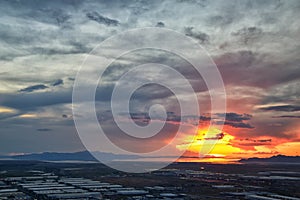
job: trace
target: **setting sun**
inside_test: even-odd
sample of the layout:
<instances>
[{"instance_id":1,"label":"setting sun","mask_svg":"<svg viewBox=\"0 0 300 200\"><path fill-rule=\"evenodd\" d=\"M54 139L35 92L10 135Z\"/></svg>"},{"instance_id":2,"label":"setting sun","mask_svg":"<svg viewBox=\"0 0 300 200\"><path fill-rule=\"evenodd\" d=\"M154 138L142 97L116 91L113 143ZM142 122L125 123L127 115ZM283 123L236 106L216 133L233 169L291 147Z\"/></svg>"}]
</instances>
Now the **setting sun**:
<instances>
[{"instance_id":1,"label":"setting sun","mask_svg":"<svg viewBox=\"0 0 300 200\"><path fill-rule=\"evenodd\" d=\"M220 130L216 128L210 128L207 127L203 128L198 128L196 136L190 135L186 135L182 140L181 144L176 145L176 148L181 151L186 150L183 157L178 160L185 163L186 161L193 162L228 162L237 161L242 158L259 157L268 157L271 155L276 155L280 154L289 155L293 155L298 153L297 151L299 144L298 142L292 143L285 143L277 144L277 141L272 142L272 139L259 138L253 139L237 139L234 131L231 133Z\"/></svg>"},{"instance_id":2,"label":"setting sun","mask_svg":"<svg viewBox=\"0 0 300 200\"><path fill-rule=\"evenodd\" d=\"M176 148L180 150L187 149L186 157L187 155L188 157L198 155L199 157L210 158L215 158L210 160L221 161L219 160L224 161L224 158L234 153L240 152L242 150L239 148L235 147L231 145L231 141L235 139L235 137L226 132L220 130L216 128L203 128L205 129L200 129L197 131L197 135L195 137L191 136L187 136L184 140L183 138L183 143L176 146ZM203 155L200 154L204 152L207 152L207 154ZM205 161L207 160L206 158Z\"/></svg>"}]
</instances>

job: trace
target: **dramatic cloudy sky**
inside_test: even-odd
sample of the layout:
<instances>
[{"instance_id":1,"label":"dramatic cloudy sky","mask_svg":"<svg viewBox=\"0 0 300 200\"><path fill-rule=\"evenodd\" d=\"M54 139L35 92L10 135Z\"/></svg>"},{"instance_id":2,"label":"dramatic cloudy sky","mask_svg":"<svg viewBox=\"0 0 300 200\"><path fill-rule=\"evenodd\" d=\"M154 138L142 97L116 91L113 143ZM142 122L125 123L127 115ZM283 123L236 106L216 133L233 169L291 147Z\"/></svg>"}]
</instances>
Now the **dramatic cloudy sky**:
<instances>
[{"instance_id":1,"label":"dramatic cloudy sky","mask_svg":"<svg viewBox=\"0 0 300 200\"><path fill-rule=\"evenodd\" d=\"M115 81L133 65L154 62L172 66L186 77L191 83L198 97L201 108L199 135L190 149L191 154L198 151L202 140L214 140L219 144L212 156L234 158L256 156L268 156L277 154L300 155L300 65L300 22L300 1L265 0L261 1L210 1L206 0L148 1L137 0L129 1L81 1L77 0L47 1L30 0L26 1L12 0L0 0L0 154L13 154L50 151L65 152L79 151L84 149L79 139L74 125L72 113L72 90L76 73L86 55L102 41L113 35L132 28L155 27L172 29L194 39L205 48L216 64L223 78L227 95L227 113L210 113L209 93L201 77L196 77L192 68L186 61L166 52L145 50L125 55L106 70L103 84L98 87L96 97L97 115L107 134L121 145L128 145L127 138L121 138L112 120L109 108L110 97ZM172 137L178 123L185 123L185 136L173 151L180 151L187 143L191 142L190 133L195 128L192 120L178 114L178 104L169 90L158 85L150 85L139 89L132 97L131 116L138 123L147 123L148 118L147 109L152 104L162 103L168 112L168 123L158 137L146 143L135 141L135 152L142 152L164 144ZM217 130L213 136L208 138L201 137L209 119L216 119L226 116L224 130ZM181 82L168 77L174 85L181 85ZM155 72L147 72L149 76L156 76Z\"/></svg>"}]
</instances>

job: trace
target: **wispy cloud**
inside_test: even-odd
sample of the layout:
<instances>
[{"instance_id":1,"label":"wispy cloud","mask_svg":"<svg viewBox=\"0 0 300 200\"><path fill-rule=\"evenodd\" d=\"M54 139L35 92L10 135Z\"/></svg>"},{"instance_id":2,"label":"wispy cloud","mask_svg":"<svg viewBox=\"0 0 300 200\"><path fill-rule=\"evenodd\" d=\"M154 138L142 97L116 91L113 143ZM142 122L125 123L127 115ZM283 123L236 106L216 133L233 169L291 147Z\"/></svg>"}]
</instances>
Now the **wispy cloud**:
<instances>
[{"instance_id":1,"label":"wispy cloud","mask_svg":"<svg viewBox=\"0 0 300 200\"><path fill-rule=\"evenodd\" d=\"M38 84L40 85L35 85L27 87L18 91L22 92L32 92L38 90L42 90L48 88L48 87L42 84Z\"/></svg>"}]
</instances>

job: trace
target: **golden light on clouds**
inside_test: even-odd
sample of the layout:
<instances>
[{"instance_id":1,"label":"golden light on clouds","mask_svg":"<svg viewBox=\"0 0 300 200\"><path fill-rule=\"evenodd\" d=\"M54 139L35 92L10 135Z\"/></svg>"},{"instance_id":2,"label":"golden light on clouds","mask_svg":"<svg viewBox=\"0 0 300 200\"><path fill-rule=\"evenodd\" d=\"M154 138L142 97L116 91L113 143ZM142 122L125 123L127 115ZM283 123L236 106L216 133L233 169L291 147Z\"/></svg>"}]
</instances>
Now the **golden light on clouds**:
<instances>
[{"instance_id":1,"label":"golden light on clouds","mask_svg":"<svg viewBox=\"0 0 300 200\"><path fill-rule=\"evenodd\" d=\"M20 117L18 118L35 118L38 116L35 114L23 114L18 116Z\"/></svg>"},{"instance_id":2,"label":"golden light on clouds","mask_svg":"<svg viewBox=\"0 0 300 200\"><path fill-rule=\"evenodd\" d=\"M276 146L277 151L281 153L282 154L292 156L296 155L300 155L300 142L286 142L288 143L284 143Z\"/></svg>"},{"instance_id":3,"label":"golden light on clouds","mask_svg":"<svg viewBox=\"0 0 300 200\"><path fill-rule=\"evenodd\" d=\"M242 158L259 157L268 157L279 154L292 156L295 155L299 155L300 142L283 142L279 144L275 142L274 144L269 140L258 138L255 143L252 142L256 140L250 140L242 141L230 133L213 128L209 129L206 128L198 130L198 134L194 137L188 134L182 141L183 142L175 147L179 150L187 149L184 158L179 159L179 161L202 162L229 162L236 161ZM204 158L201 158L199 154L203 148L209 148L211 149L208 154L204 155ZM253 145L251 149L246 145ZM266 141L264 145L261 141L262 140Z\"/></svg>"},{"instance_id":4,"label":"golden light on clouds","mask_svg":"<svg viewBox=\"0 0 300 200\"><path fill-rule=\"evenodd\" d=\"M212 129L200 129L199 128L198 133L195 137L191 136L188 136L184 139L183 144L177 145L176 148L180 150L186 149L190 152L197 153L201 152L202 147L203 148L212 148L208 155L212 155L216 157L223 157L236 152L240 152L241 150L240 148L234 147L230 144L232 140L234 140L235 137L223 131L223 132L218 129L214 128L210 128Z\"/></svg>"},{"instance_id":5,"label":"golden light on clouds","mask_svg":"<svg viewBox=\"0 0 300 200\"><path fill-rule=\"evenodd\" d=\"M16 111L16 110L11 108L5 107L0 107L0 113L15 113Z\"/></svg>"}]
</instances>

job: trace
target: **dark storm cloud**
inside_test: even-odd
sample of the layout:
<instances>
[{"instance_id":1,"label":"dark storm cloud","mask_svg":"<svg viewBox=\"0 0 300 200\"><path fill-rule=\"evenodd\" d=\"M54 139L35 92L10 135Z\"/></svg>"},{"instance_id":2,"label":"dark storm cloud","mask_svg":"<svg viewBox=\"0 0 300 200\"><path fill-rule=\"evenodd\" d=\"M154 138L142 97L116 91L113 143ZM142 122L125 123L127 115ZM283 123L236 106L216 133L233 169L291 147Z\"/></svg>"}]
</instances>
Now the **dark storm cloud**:
<instances>
[{"instance_id":1,"label":"dark storm cloud","mask_svg":"<svg viewBox=\"0 0 300 200\"><path fill-rule=\"evenodd\" d=\"M112 93L115 86L116 85L112 83L110 84L102 85L97 87L95 97L97 101L110 101L111 99Z\"/></svg>"},{"instance_id":2,"label":"dark storm cloud","mask_svg":"<svg viewBox=\"0 0 300 200\"><path fill-rule=\"evenodd\" d=\"M300 103L299 99L300 93L300 83L299 79L295 79L294 81L290 81L286 83L282 84L278 84L280 85L274 87L266 94L261 103L266 105L276 103L284 105L290 105L294 104L299 105ZM291 73L293 73L299 76L300 78L300 73L296 71L291 71Z\"/></svg>"},{"instance_id":3,"label":"dark storm cloud","mask_svg":"<svg viewBox=\"0 0 300 200\"><path fill-rule=\"evenodd\" d=\"M165 27L165 24L162 22L158 22L156 25L156 27Z\"/></svg>"},{"instance_id":4,"label":"dark storm cloud","mask_svg":"<svg viewBox=\"0 0 300 200\"><path fill-rule=\"evenodd\" d=\"M1 104L5 106L17 109L24 110L33 110L38 107L44 107L52 105L67 103L71 103L72 101L72 93L71 89L70 91L50 92L27 93L19 94L9 94L3 95L3 97L1 100Z\"/></svg>"},{"instance_id":5,"label":"dark storm cloud","mask_svg":"<svg viewBox=\"0 0 300 200\"><path fill-rule=\"evenodd\" d=\"M159 99L165 99L169 97L174 96L174 93L168 89L164 87L157 84L148 84L144 86L135 91L131 98L134 100L136 99L140 101L145 101Z\"/></svg>"},{"instance_id":6,"label":"dark storm cloud","mask_svg":"<svg viewBox=\"0 0 300 200\"><path fill-rule=\"evenodd\" d=\"M158 116L153 116L155 117L150 118L149 113L144 112L141 112L137 113L130 113L130 115L131 119L138 122L149 123L151 119L152 120L163 120L162 118ZM166 121L169 122L177 123L181 122L185 122L191 118L190 116L186 116L182 117L177 115L173 112L167 112L167 117Z\"/></svg>"},{"instance_id":7,"label":"dark storm cloud","mask_svg":"<svg viewBox=\"0 0 300 200\"><path fill-rule=\"evenodd\" d=\"M262 140L254 140L255 143L256 141L259 142L271 142L273 140L271 139L266 139Z\"/></svg>"},{"instance_id":8,"label":"dark storm cloud","mask_svg":"<svg viewBox=\"0 0 300 200\"><path fill-rule=\"evenodd\" d=\"M56 86L63 85L63 83L64 83L62 79L59 79L55 81L52 85L52 86Z\"/></svg>"},{"instance_id":9,"label":"dark storm cloud","mask_svg":"<svg viewBox=\"0 0 300 200\"><path fill-rule=\"evenodd\" d=\"M111 65L106 69L103 75L103 80L112 83L112 85L104 87L110 87L104 92L109 92L106 94L101 94L101 89L97 90L97 97L106 97L110 96L115 82L125 73L135 66L142 64L149 63L158 63L167 65L172 67L183 75L189 80L191 85L196 92L207 91L205 83L198 72L186 61L178 56L172 54L161 50L151 50L148 49L144 50L139 50L138 52L134 52L130 55L125 55L120 58ZM132 98L141 101L148 101L156 99L166 99L175 95L171 91L160 85L156 84L149 84L144 86L140 89L135 92ZM173 82L180 85L180 80L176 80L172 77L167 74L160 74L165 76L171 84ZM151 76L156 76L152 71ZM121 61L126 62L124 65Z\"/></svg>"},{"instance_id":10,"label":"dark storm cloud","mask_svg":"<svg viewBox=\"0 0 300 200\"><path fill-rule=\"evenodd\" d=\"M149 117L148 113L130 113L131 119L136 120L148 120L149 122L150 118L150 115Z\"/></svg>"},{"instance_id":11,"label":"dark storm cloud","mask_svg":"<svg viewBox=\"0 0 300 200\"><path fill-rule=\"evenodd\" d=\"M263 30L261 28L255 27L245 27L237 31L232 33L233 36L238 36L242 43L244 43L246 45L253 42L261 37L263 33Z\"/></svg>"},{"instance_id":12,"label":"dark storm cloud","mask_svg":"<svg viewBox=\"0 0 300 200\"><path fill-rule=\"evenodd\" d=\"M203 138L206 140L220 140L226 135L223 133L219 133L217 134L213 137Z\"/></svg>"},{"instance_id":13,"label":"dark storm cloud","mask_svg":"<svg viewBox=\"0 0 300 200\"><path fill-rule=\"evenodd\" d=\"M110 133L106 135L110 140L112 142L120 147L124 149L129 150L132 152L145 152L146 149L157 149L158 146L162 147L164 144L166 139L168 139L173 138L178 130L178 128L179 124L173 123L165 123L164 127L155 136L147 138L146 140L141 138L133 137L129 135L124 133L118 126L115 121L116 120L111 119L113 120L106 120L100 121L101 126L103 130L106 133ZM140 125L140 121L136 121L137 124ZM140 134L144 134L148 133L144 132Z\"/></svg>"},{"instance_id":14,"label":"dark storm cloud","mask_svg":"<svg viewBox=\"0 0 300 200\"><path fill-rule=\"evenodd\" d=\"M292 115L283 115L279 116L274 116L271 118L296 118L294 119L300 118L300 116Z\"/></svg>"},{"instance_id":15,"label":"dark storm cloud","mask_svg":"<svg viewBox=\"0 0 300 200\"><path fill-rule=\"evenodd\" d=\"M300 106L294 105L283 105L279 106L272 106L260 108L261 110L268 111L277 111L292 112L300 111Z\"/></svg>"},{"instance_id":16,"label":"dark storm cloud","mask_svg":"<svg viewBox=\"0 0 300 200\"><path fill-rule=\"evenodd\" d=\"M38 90L43 90L49 87L46 87L48 86L41 84L37 84L39 85L35 85L27 87L23 89L20 89L19 92L32 92Z\"/></svg>"},{"instance_id":17,"label":"dark storm cloud","mask_svg":"<svg viewBox=\"0 0 300 200\"><path fill-rule=\"evenodd\" d=\"M256 139L245 138L247 139L242 139L239 141L244 141L255 142L259 142L263 143L268 142L272 142L272 139L262 139L254 140Z\"/></svg>"},{"instance_id":18,"label":"dark storm cloud","mask_svg":"<svg viewBox=\"0 0 300 200\"><path fill-rule=\"evenodd\" d=\"M72 88L56 91L43 91L34 93L33 91L42 90L50 87L40 84L42 85L36 85L25 88L19 91L23 93L9 94L2 94L2 98L0 101L1 105L17 109L24 110L31 110L40 107L45 107L60 104L68 104L72 103ZM112 92L114 88L114 84L109 84L107 85L101 85L97 90L95 97L95 101L105 102L109 102L111 99ZM58 80L51 85L56 86L63 84L60 80Z\"/></svg>"},{"instance_id":19,"label":"dark storm cloud","mask_svg":"<svg viewBox=\"0 0 300 200\"><path fill-rule=\"evenodd\" d=\"M213 118L206 116L200 116L199 120L200 118L200 121L209 121Z\"/></svg>"},{"instance_id":20,"label":"dark storm cloud","mask_svg":"<svg viewBox=\"0 0 300 200\"><path fill-rule=\"evenodd\" d=\"M111 19L107 17L105 17L99 14L98 12L94 11L92 12L88 12L86 15L89 19L97 22L100 24L103 24L109 26L115 26L119 25L119 21L114 19Z\"/></svg>"},{"instance_id":21,"label":"dark storm cloud","mask_svg":"<svg viewBox=\"0 0 300 200\"><path fill-rule=\"evenodd\" d=\"M48 88L48 86L41 84L25 88L20 90L21 94L2 94L1 105L17 109L24 110L30 110L34 109L38 107L44 107L59 104L67 104L72 103L72 90L70 89L61 91L41 91ZM168 98L168 97L173 96L173 93L166 89L158 86L152 86L152 85L138 90L133 94L131 102L140 102L145 104L145 100L150 103L153 100ZM109 102L111 99L112 92L115 86L114 84L105 84L98 87L95 96L95 100L101 102ZM57 86L63 84L58 79L55 85L53 82L53 86ZM33 93L34 91L38 91L41 90L40 92Z\"/></svg>"},{"instance_id":22,"label":"dark storm cloud","mask_svg":"<svg viewBox=\"0 0 300 200\"><path fill-rule=\"evenodd\" d=\"M248 138L244 139L240 139L238 142L237 140L235 145L242 146L258 146L271 145L272 143L272 139L261 139L257 140Z\"/></svg>"},{"instance_id":23,"label":"dark storm cloud","mask_svg":"<svg viewBox=\"0 0 300 200\"><path fill-rule=\"evenodd\" d=\"M241 128L252 129L255 127L248 123L243 122L246 121L251 120L252 116L252 115L244 113L245 114L240 114L231 112L229 113L218 113L214 115L218 118L223 117L221 118L225 117L225 120L224 125L227 125L236 128ZM221 121L217 121L216 124L222 124L222 122Z\"/></svg>"},{"instance_id":24,"label":"dark storm cloud","mask_svg":"<svg viewBox=\"0 0 300 200\"><path fill-rule=\"evenodd\" d=\"M35 129L40 132L45 132L52 131L52 129L46 128L42 128L38 129Z\"/></svg>"},{"instance_id":25,"label":"dark storm cloud","mask_svg":"<svg viewBox=\"0 0 300 200\"><path fill-rule=\"evenodd\" d=\"M64 114L63 113L62 118L68 118L68 115Z\"/></svg>"},{"instance_id":26,"label":"dark storm cloud","mask_svg":"<svg viewBox=\"0 0 300 200\"><path fill-rule=\"evenodd\" d=\"M242 128L251 129L255 128L255 127L248 123L240 122L229 121L225 121L224 124L225 125L226 125L236 128ZM216 122L214 123L220 125L224 123L220 121L216 121L218 122Z\"/></svg>"},{"instance_id":27,"label":"dark storm cloud","mask_svg":"<svg viewBox=\"0 0 300 200\"><path fill-rule=\"evenodd\" d=\"M164 64L173 68L179 72L189 81L195 92L203 92L208 90L204 80L196 69L192 65L182 58L169 52L158 50L146 49L144 50L140 50L136 52L133 52L129 55L125 55L117 60L104 71L103 77L106 81L113 82L118 80L122 75L135 66L147 63L157 63ZM146 86L141 90L135 94L135 97L141 100L149 100L163 98L168 98L174 95L161 86L155 84ZM167 74L163 74L170 83L172 82L179 85L181 80L176 80L172 77ZM125 61L126 63L125 65L120 61Z\"/></svg>"},{"instance_id":28,"label":"dark storm cloud","mask_svg":"<svg viewBox=\"0 0 300 200\"><path fill-rule=\"evenodd\" d=\"M212 117L206 115L196 116L183 116L177 115L173 112L169 111L168 113L167 111L167 116L166 120L167 122L176 124L179 123L187 123L192 125L196 125L199 123L203 122L212 121L213 124L222 125L222 124L237 128L253 129L255 127L248 123L243 122L249 120L253 117L252 116L248 114L228 113L217 113L212 115ZM140 112L136 113L130 113L130 115L131 119L137 122L146 123L146 124L150 122L150 120L161 120L163 119L159 117L155 117L151 119L148 113L144 112ZM219 121L219 119L224 117L225 115L226 117L225 122Z\"/></svg>"},{"instance_id":29,"label":"dark storm cloud","mask_svg":"<svg viewBox=\"0 0 300 200\"><path fill-rule=\"evenodd\" d=\"M77 33L77 27L86 22L85 15L82 10L85 6L79 7L83 3L79 1L70 2L66 1L37 2L29 0L28 2L6 1L0 1L0 11L2 14L3 20L0 21L0 40L3 44L3 52L0 48L0 60L12 61L17 57L37 55L53 55L86 53L90 51L93 47L89 40L89 39L93 38L102 42L101 36L82 33ZM15 48L9 48L12 44ZM50 43L49 41L56 41Z\"/></svg>"},{"instance_id":30,"label":"dark storm cloud","mask_svg":"<svg viewBox=\"0 0 300 200\"><path fill-rule=\"evenodd\" d=\"M183 116L177 115L173 112L169 111L165 114L167 114L166 122L173 124L184 123L188 123L193 125L198 123L199 119L204 117L206 122L208 119L208 117L202 116ZM152 118L150 118L149 113L145 112L133 112L129 113L131 119L136 122L144 124L143 123L147 124L152 120L164 120L162 117L158 116L152 116ZM112 116L113 115L109 115L110 119ZM127 116L127 114L124 114L124 116Z\"/></svg>"},{"instance_id":31,"label":"dark storm cloud","mask_svg":"<svg viewBox=\"0 0 300 200\"><path fill-rule=\"evenodd\" d=\"M240 131L239 134L246 136L250 138L260 137L262 136L281 139L289 140L293 140L297 138L298 133L297 135L298 130L294 128L296 124L297 127L297 119L287 118L273 118L274 112L271 111L269 112L262 111L264 112L260 114L256 114L254 118L251 120L251 124L256 128L248 131Z\"/></svg>"},{"instance_id":32,"label":"dark storm cloud","mask_svg":"<svg viewBox=\"0 0 300 200\"><path fill-rule=\"evenodd\" d=\"M221 71L222 69L222 67L231 68L237 68L250 67L256 60L260 59L258 54L253 52L249 50L239 50L241 51L233 52L228 52L224 54L217 58L216 59L217 65L221 67Z\"/></svg>"},{"instance_id":33,"label":"dark storm cloud","mask_svg":"<svg viewBox=\"0 0 300 200\"><path fill-rule=\"evenodd\" d=\"M197 31L193 28L195 27L187 27L183 30L185 31L185 35L192 37L199 40L202 43L208 43L209 41L209 35L206 34L206 33L199 31Z\"/></svg>"},{"instance_id":34,"label":"dark storm cloud","mask_svg":"<svg viewBox=\"0 0 300 200\"><path fill-rule=\"evenodd\" d=\"M284 87L287 87L295 81L299 79L300 73L300 68L298 67L299 59L293 56L292 59L283 60L279 62L272 61L272 60L267 58L273 56L269 54L264 54L248 50L240 50L236 52L228 52L214 58L214 62L215 61L222 75L224 83L227 85L231 85L248 86L260 88L267 88L274 87L280 84L284 85ZM285 88L284 94L285 92L286 96L273 92L268 95L265 95L266 100L263 102L275 102L280 99L286 99L291 97L291 95L295 96L299 95L300 91L293 86L290 91Z\"/></svg>"},{"instance_id":35,"label":"dark storm cloud","mask_svg":"<svg viewBox=\"0 0 300 200\"><path fill-rule=\"evenodd\" d=\"M242 122L244 120L250 120L252 117L252 115L244 113L245 114L241 114L230 112L232 113L217 113L216 115L219 117L226 117L224 118L228 121L238 122Z\"/></svg>"}]
</instances>

